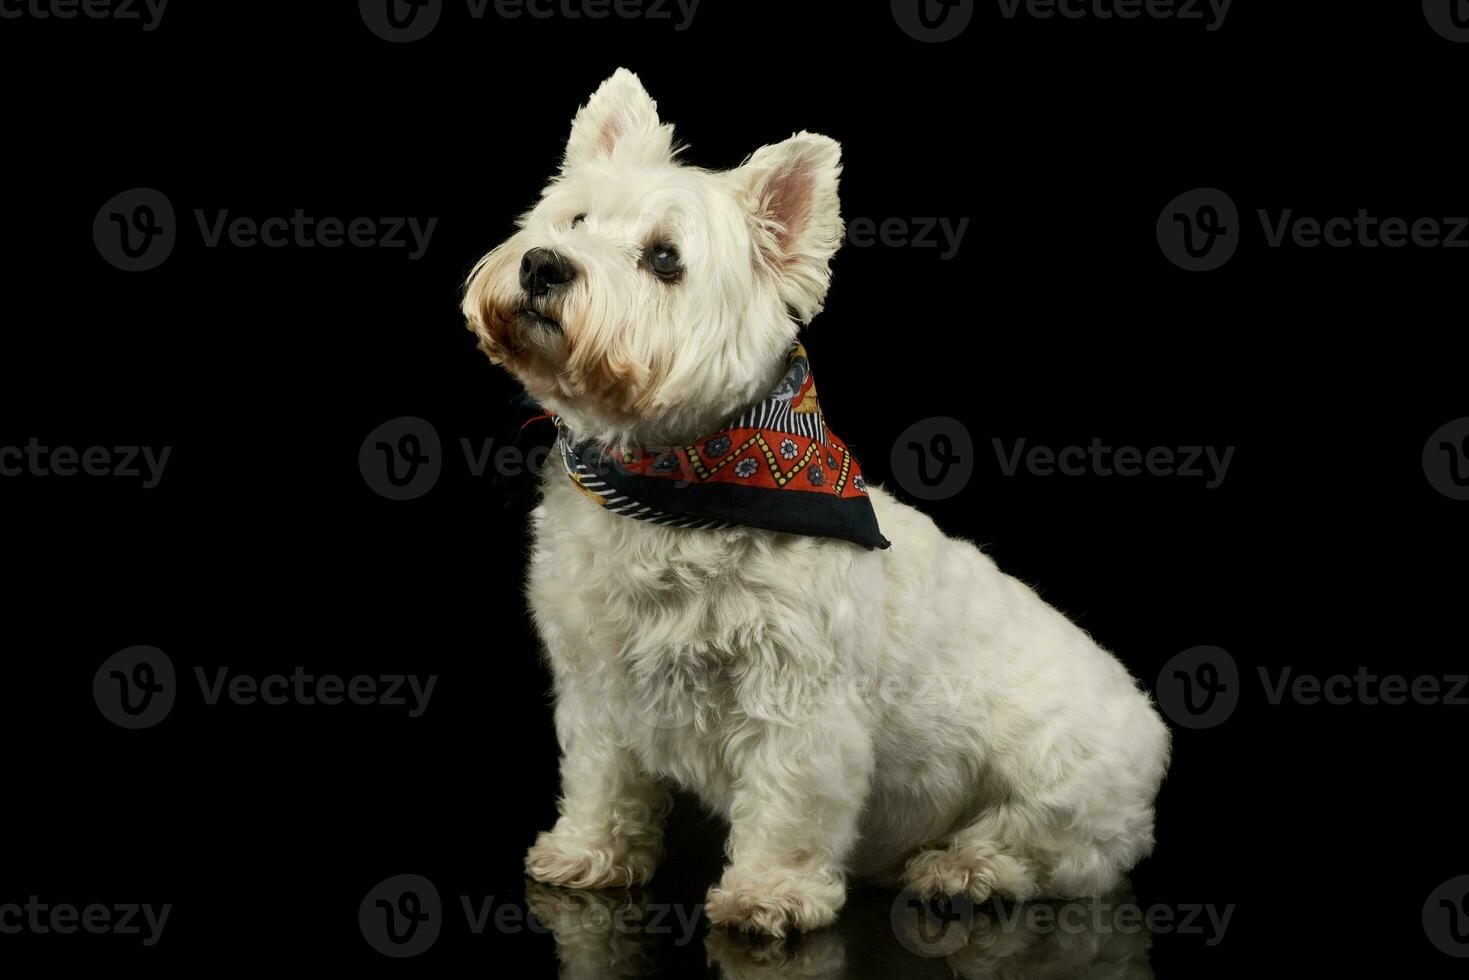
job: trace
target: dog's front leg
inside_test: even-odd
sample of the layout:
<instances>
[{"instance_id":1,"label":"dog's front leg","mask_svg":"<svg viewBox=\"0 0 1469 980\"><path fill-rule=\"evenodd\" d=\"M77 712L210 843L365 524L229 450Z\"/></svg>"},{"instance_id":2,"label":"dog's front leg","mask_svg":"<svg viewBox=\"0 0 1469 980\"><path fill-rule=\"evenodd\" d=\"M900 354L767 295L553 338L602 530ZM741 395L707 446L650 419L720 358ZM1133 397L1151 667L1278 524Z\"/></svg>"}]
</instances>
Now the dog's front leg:
<instances>
[{"instance_id":1,"label":"dog's front leg","mask_svg":"<svg viewBox=\"0 0 1469 980\"><path fill-rule=\"evenodd\" d=\"M726 850L730 861L719 882L706 897L710 923L782 937L789 929L812 930L832 923L845 901L845 862L855 844L872 768L872 750L868 728L856 718L848 705L809 710L781 721L748 721L729 740L736 787L730 811L731 831Z\"/></svg>"},{"instance_id":2,"label":"dog's front leg","mask_svg":"<svg viewBox=\"0 0 1469 980\"><path fill-rule=\"evenodd\" d=\"M563 795L557 804L560 816L553 830L541 833L526 855L525 870L536 881L573 888L627 887L648 882L662 854L663 823L673 803L670 790L643 771L619 739L605 701L565 686L559 693L556 711L556 727L562 750L560 769Z\"/></svg>"}]
</instances>

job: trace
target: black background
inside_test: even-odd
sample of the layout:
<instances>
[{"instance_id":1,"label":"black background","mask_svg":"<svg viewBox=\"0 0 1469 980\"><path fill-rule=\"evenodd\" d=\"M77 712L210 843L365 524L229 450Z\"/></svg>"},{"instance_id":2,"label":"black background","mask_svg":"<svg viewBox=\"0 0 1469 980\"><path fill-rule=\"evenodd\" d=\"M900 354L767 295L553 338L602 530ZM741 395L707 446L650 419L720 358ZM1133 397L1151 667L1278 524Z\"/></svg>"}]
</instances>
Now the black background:
<instances>
[{"instance_id":1,"label":"black background","mask_svg":"<svg viewBox=\"0 0 1469 980\"><path fill-rule=\"evenodd\" d=\"M522 853L554 819L555 751L544 671L523 609L524 513L465 467L459 440L503 439L521 416L507 404L515 386L476 351L456 306L471 263L505 236L555 167L575 108L619 64L637 70L697 164L723 168L801 128L830 134L844 145L844 216L971 219L959 252L880 246L842 250L826 310L807 333L827 413L875 481L889 483L893 440L920 418L952 415L975 439L976 475L962 495L921 506L1076 619L1151 687L1170 656L1203 643L1230 650L1244 674L1240 708L1219 728L1177 732L1153 856L1132 875L1140 903L1236 905L1224 940L1158 935L1152 965L1163 978L1351 968L1444 976L1461 968L1426 939L1420 913L1431 890L1469 868L1461 805L1464 707L1268 704L1255 671L1463 673L1465 507L1433 490L1419 460L1427 436L1464 410L1463 251L1266 248L1255 210L1416 218L1468 214L1460 149L1468 49L1430 31L1418 4L1235 4L1218 32L1198 22L1006 19L988 2L957 40L924 45L899 29L887 5L704 1L687 31L665 21L472 20L454 0L426 40L393 45L367 31L354 4L174 3L155 32L119 21L0 20L6 168L0 445L173 446L159 487L116 478L0 477L6 563L3 742L5 835L0 901L174 903L161 943L116 936L0 935L0 964L40 958L221 971L292 965L403 972L465 967L544 977L557 969L549 936L465 931L456 895L523 901ZM299 664L312 673L440 675L424 717L385 707L205 707L192 668L287 674ZM204 248L192 211L439 219L425 258L390 249ZM1236 446L1227 479L1003 476L990 440L1036 445ZM454 908L438 944L400 964L371 950L356 927L358 901L385 876L426 874ZM100 662L134 643L166 650L185 681L178 706L157 728L125 732L102 717L88 692ZM1201 185L1227 190L1243 216L1240 252L1218 272L1185 273L1163 258L1153 226L1172 197ZM179 245L157 270L125 274L99 256L90 228L105 200L134 186L161 189L179 214ZM387 501L366 485L356 457L368 432L400 415L428 419L444 441L444 476L417 501ZM852 976L947 975L947 967L906 954L885 930L890 894L858 892L840 927ZM719 872L723 827L681 797L656 895L695 903ZM704 969L703 928L691 946L655 945L667 976Z\"/></svg>"}]
</instances>

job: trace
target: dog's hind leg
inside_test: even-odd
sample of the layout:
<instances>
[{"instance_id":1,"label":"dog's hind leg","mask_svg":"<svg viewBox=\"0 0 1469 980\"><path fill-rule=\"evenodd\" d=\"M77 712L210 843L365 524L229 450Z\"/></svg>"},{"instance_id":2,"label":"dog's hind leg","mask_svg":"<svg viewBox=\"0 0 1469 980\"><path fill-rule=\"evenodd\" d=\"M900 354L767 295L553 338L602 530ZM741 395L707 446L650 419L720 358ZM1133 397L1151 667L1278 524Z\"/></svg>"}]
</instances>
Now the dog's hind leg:
<instances>
[{"instance_id":1,"label":"dog's hind leg","mask_svg":"<svg viewBox=\"0 0 1469 980\"><path fill-rule=\"evenodd\" d=\"M1101 896L1124 884L1126 872L1153 848L1153 811L1136 808L1132 811L1094 810L1062 820L1030 821L1015 811L1001 807L988 810L974 822L910 857L900 878L905 887L924 896L965 895L978 903L996 895L1021 901L1042 897L1065 899Z\"/></svg>"},{"instance_id":2,"label":"dog's hind leg","mask_svg":"<svg viewBox=\"0 0 1469 980\"><path fill-rule=\"evenodd\" d=\"M984 818L918 852L907 861L901 876L904 887L924 897L965 895L974 902L982 902L996 895L1023 901L1037 896L1040 891L1035 871L1029 862L1007 851L1004 845L996 842L992 823Z\"/></svg>"}]
</instances>

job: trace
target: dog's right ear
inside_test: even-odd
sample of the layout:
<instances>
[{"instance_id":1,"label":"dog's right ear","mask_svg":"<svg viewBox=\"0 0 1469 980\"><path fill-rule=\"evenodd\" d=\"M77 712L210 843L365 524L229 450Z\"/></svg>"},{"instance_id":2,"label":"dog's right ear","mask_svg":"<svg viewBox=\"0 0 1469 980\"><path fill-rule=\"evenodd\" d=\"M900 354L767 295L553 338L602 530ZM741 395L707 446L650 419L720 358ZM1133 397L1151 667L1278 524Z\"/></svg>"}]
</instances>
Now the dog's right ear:
<instances>
[{"instance_id":1,"label":"dog's right ear","mask_svg":"<svg viewBox=\"0 0 1469 980\"><path fill-rule=\"evenodd\" d=\"M612 76L605 80L575 117L562 166L563 172L578 166L600 160L613 160L638 163L655 163L671 161L673 157L673 126L660 123L656 105L634 73L620 67Z\"/></svg>"}]
</instances>

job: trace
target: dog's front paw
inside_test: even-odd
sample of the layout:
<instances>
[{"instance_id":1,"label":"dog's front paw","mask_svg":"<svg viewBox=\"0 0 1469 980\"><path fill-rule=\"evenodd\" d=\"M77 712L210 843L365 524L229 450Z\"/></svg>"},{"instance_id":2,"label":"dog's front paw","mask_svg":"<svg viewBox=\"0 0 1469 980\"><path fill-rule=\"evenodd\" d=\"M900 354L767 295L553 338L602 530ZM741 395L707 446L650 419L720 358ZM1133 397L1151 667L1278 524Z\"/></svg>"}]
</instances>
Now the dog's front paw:
<instances>
[{"instance_id":1,"label":"dog's front paw","mask_svg":"<svg viewBox=\"0 0 1469 980\"><path fill-rule=\"evenodd\" d=\"M781 937L790 929L809 931L831 924L845 901L845 884L839 874L814 873L777 868L750 872L729 867L718 885L710 889L705 903L710 924Z\"/></svg>"},{"instance_id":2,"label":"dog's front paw","mask_svg":"<svg viewBox=\"0 0 1469 980\"><path fill-rule=\"evenodd\" d=\"M656 849L644 846L619 845L616 841L569 835L552 831L541 833L525 857L525 872L536 881L569 888L624 888L645 884L651 879L660 855Z\"/></svg>"}]
</instances>

